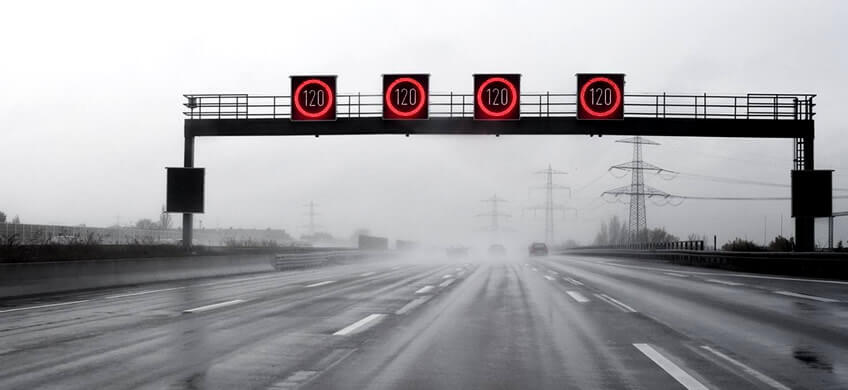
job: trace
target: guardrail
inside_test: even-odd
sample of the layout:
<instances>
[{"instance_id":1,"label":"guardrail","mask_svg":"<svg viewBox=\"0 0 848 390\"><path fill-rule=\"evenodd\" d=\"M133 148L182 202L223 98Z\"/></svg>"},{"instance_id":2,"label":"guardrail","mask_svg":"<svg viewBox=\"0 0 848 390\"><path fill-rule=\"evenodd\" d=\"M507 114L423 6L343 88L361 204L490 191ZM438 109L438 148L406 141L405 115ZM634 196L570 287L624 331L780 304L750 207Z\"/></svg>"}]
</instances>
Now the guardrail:
<instances>
[{"instance_id":1,"label":"guardrail","mask_svg":"<svg viewBox=\"0 0 848 390\"><path fill-rule=\"evenodd\" d=\"M672 94L633 93L624 95L624 117L661 118L731 119L812 120L815 114L814 94L782 94L750 93L742 95ZM189 119L279 119L290 118L291 106L291 96L232 94L186 94L183 105L189 110L182 113ZM576 93L546 93L524 93L520 95L520 116L525 117L576 117L577 97ZM467 118L473 117L474 97L471 93L430 93L428 105L430 117L444 117ZM382 94L350 94L340 94L335 97L337 118L382 117Z\"/></svg>"},{"instance_id":2,"label":"guardrail","mask_svg":"<svg viewBox=\"0 0 848 390\"><path fill-rule=\"evenodd\" d=\"M679 250L688 250L703 251L705 247L703 240L690 240L688 241L649 242L645 243L632 243L612 245L594 246L588 246L572 248L577 250L584 249L620 249L643 250L664 250L668 249Z\"/></svg>"},{"instance_id":3,"label":"guardrail","mask_svg":"<svg viewBox=\"0 0 848 390\"><path fill-rule=\"evenodd\" d=\"M759 273L815 277L848 280L848 254L842 253L806 252L746 252L712 251L660 250L596 249L574 249L558 252L562 254L602 257L619 257L632 258L653 261L661 261L675 264Z\"/></svg>"},{"instance_id":4,"label":"guardrail","mask_svg":"<svg viewBox=\"0 0 848 390\"><path fill-rule=\"evenodd\" d=\"M280 271L295 269L300 269L328 265L334 262L351 259L365 257L367 253L357 250L334 250L332 251L327 251L304 253L285 253L275 255L271 261L271 264L275 270Z\"/></svg>"}]
</instances>

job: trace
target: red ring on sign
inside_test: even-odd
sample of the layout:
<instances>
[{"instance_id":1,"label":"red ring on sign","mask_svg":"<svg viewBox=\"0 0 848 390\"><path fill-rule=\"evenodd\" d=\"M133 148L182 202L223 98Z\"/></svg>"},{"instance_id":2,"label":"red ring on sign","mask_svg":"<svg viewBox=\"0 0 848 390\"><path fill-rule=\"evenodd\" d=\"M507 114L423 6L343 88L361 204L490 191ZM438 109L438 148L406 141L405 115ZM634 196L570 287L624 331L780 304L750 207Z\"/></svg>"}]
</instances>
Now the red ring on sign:
<instances>
[{"instance_id":1,"label":"red ring on sign","mask_svg":"<svg viewBox=\"0 0 848 390\"><path fill-rule=\"evenodd\" d=\"M318 118L327 114L334 104L334 96L332 91L328 84L318 79L310 79L301 83L297 88L294 94L294 101L295 107L299 114L309 118ZM323 88L327 94L327 103L325 108L316 113L310 113L303 108L299 100L300 93L305 86L316 84Z\"/></svg>"},{"instance_id":2,"label":"red ring on sign","mask_svg":"<svg viewBox=\"0 0 848 390\"><path fill-rule=\"evenodd\" d=\"M607 77L599 76L591 79L582 86L580 93L580 103L583 109L592 116L599 117L605 117L610 115L620 107L622 98L620 89L617 84ZM585 94L588 87L597 82L605 82L610 85L611 85L616 95L616 99L611 108L605 111L601 112L596 111L590 108L585 99Z\"/></svg>"},{"instance_id":3,"label":"red ring on sign","mask_svg":"<svg viewBox=\"0 0 848 390\"><path fill-rule=\"evenodd\" d=\"M401 77L392 82L387 88L385 92L385 102L390 111L395 115L402 117L409 117L414 116L422 110L425 104L427 96L422 84L410 77ZM396 108L391 101L390 97L392 89L402 82L409 82L416 88L422 97L413 110L409 111L402 111Z\"/></svg>"},{"instance_id":4,"label":"red ring on sign","mask_svg":"<svg viewBox=\"0 0 848 390\"><path fill-rule=\"evenodd\" d=\"M476 97L478 102L477 106L487 115L493 117L503 117L510 113L515 107L518 101L518 94L514 84L502 77L492 77L483 82L478 89ZM487 108L485 104L482 103L482 93L486 86L494 82L500 82L504 84L509 88L512 101L507 107L507 108L501 111L492 111Z\"/></svg>"}]
</instances>

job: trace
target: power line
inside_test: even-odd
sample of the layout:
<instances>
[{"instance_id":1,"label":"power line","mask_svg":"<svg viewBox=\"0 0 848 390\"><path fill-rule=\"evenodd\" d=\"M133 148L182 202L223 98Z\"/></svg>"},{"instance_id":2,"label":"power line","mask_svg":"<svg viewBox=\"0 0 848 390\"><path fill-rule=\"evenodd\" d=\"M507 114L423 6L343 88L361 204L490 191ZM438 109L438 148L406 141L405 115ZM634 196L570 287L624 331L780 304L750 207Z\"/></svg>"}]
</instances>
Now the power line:
<instances>
[{"instance_id":1,"label":"power line","mask_svg":"<svg viewBox=\"0 0 848 390\"><path fill-rule=\"evenodd\" d=\"M483 202L491 203L491 211L488 213L477 214L476 217L491 217L491 222L489 230L493 232L501 231L500 218L511 218L511 214L500 213L498 204L507 202L507 200L500 198L495 194L491 197L480 201Z\"/></svg>"}]
</instances>

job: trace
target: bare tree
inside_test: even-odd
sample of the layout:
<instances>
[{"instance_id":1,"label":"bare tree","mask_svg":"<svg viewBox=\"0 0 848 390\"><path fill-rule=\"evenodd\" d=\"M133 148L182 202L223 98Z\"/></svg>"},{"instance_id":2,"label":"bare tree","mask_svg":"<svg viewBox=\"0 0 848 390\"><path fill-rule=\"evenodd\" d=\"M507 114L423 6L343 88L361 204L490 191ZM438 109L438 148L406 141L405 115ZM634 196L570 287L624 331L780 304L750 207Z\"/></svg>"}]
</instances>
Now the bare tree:
<instances>
[{"instance_id":1,"label":"bare tree","mask_svg":"<svg viewBox=\"0 0 848 390\"><path fill-rule=\"evenodd\" d=\"M5 223L7 218L6 214L4 212L0 211L0 223Z\"/></svg>"},{"instance_id":2,"label":"bare tree","mask_svg":"<svg viewBox=\"0 0 848 390\"><path fill-rule=\"evenodd\" d=\"M162 207L159 220L159 227L163 230L167 230L171 228L172 226L172 222L170 214L166 212L166 210L165 205L162 205Z\"/></svg>"}]
</instances>

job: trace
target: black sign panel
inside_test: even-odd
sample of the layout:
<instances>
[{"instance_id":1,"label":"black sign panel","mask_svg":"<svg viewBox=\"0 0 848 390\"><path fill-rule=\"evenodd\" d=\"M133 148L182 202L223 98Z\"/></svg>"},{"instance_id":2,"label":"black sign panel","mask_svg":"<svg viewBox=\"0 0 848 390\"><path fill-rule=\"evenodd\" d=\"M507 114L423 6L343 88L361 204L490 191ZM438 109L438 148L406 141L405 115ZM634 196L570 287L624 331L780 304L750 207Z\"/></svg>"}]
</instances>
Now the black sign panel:
<instances>
[{"instance_id":1,"label":"black sign panel","mask_svg":"<svg viewBox=\"0 0 848 390\"><path fill-rule=\"evenodd\" d=\"M291 120L296 121L327 121L336 119L336 76L291 76Z\"/></svg>"},{"instance_id":2,"label":"black sign panel","mask_svg":"<svg viewBox=\"0 0 848 390\"><path fill-rule=\"evenodd\" d=\"M429 75L425 74L408 74L404 75L383 75L383 118L395 120L428 119L429 115L428 107L429 105Z\"/></svg>"},{"instance_id":3,"label":"black sign panel","mask_svg":"<svg viewBox=\"0 0 848 390\"><path fill-rule=\"evenodd\" d=\"M479 120L518 120L520 116L520 74L474 74L474 119Z\"/></svg>"},{"instance_id":4,"label":"black sign panel","mask_svg":"<svg viewBox=\"0 0 848 390\"><path fill-rule=\"evenodd\" d=\"M168 167L167 169L167 184L166 211L176 213L204 213L204 184L205 168L174 168Z\"/></svg>"},{"instance_id":5,"label":"black sign panel","mask_svg":"<svg viewBox=\"0 0 848 390\"><path fill-rule=\"evenodd\" d=\"M618 120L623 119L624 95L624 74L577 74L577 119L609 119Z\"/></svg>"},{"instance_id":6,"label":"black sign panel","mask_svg":"<svg viewBox=\"0 0 848 390\"><path fill-rule=\"evenodd\" d=\"M830 217L832 214L832 170L792 170L791 177L792 213L792 217Z\"/></svg>"}]
</instances>

